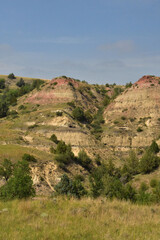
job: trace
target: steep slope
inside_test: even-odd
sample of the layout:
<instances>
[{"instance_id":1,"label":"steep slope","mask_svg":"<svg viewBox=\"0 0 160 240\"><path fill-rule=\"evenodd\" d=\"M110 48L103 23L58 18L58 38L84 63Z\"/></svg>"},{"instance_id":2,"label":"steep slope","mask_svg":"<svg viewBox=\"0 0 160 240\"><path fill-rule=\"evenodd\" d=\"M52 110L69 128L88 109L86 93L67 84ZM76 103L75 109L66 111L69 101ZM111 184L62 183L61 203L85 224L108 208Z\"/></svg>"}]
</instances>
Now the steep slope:
<instances>
[{"instance_id":1,"label":"steep slope","mask_svg":"<svg viewBox=\"0 0 160 240\"><path fill-rule=\"evenodd\" d=\"M160 131L159 133L160 125L160 78L153 76L143 76L143 77L134 84L133 84L131 88L127 89L119 96L106 108L104 113L105 125L103 137L102 141L107 145L119 151L128 150L131 148L143 148L150 145L153 139L159 140L160 136Z\"/></svg>"},{"instance_id":2,"label":"steep slope","mask_svg":"<svg viewBox=\"0 0 160 240\"><path fill-rule=\"evenodd\" d=\"M38 194L46 194L53 191L54 185L59 181L60 177L64 172L64 170L59 168L54 158L54 154L49 150L52 148L56 148L56 144L50 140L51 135L55 134L59 140L63 140L67 144L71 144L74 154L77 155L80 150L84 149L93 160L93 165L96 154L98 154L104 159L108 158L109 149L107 148L91 134L91 128L87 122L80 122L73 117L73 111L76 107L80 107L85 111L83 112L89 111L92 116L96 113L98 108L103 100L105 96L100 92L104 92L104 87L90 85L85 82L81 82L71 78L64 77L60 77L47 82L47 81L39 87L19 98L16 105L10 107L10 114L6 117L0 119L0 161L2 162L4 158L10 159L14 162L21 159L24 153L33 154L37 160L37 163L31 164L32 170L32 174L34 185ZM81 165L74 163L67 166L68 173L72 176L79 174L84 175L87 180L88 173Z\"/></svg>"}]
</instances>

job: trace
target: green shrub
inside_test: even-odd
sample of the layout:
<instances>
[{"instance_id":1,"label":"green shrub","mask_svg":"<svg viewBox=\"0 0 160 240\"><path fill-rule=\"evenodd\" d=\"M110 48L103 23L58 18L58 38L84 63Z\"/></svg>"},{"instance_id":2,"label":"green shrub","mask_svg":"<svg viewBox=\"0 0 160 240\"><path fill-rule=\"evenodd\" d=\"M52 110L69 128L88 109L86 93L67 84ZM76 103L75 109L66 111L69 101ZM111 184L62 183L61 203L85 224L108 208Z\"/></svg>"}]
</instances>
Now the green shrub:
<instances>
[{"instance_id":1,"label":"green shrub","mask_svg":"<svg viewBox=\"0 0 160 240\"><path fill-rule=\"evenodd\" d=\"M110 102L110 97L107 95L106 95L103 101L103 104L106 108L107 104L108 106Z\"/></svg>"},{"instance_id":2,"label":"green shrub","mask_svg":"<svg viewBox=\"0 0 160 240\"><path fill-rule=\"evenodd\" d=\"M59 111L57 111L56 114L56 116L62 116L63 114L63 112Z\"/></svg>"},{"instance_id":3,"label":"green shrub","mask_svg":"<svg viewBox=\"0 0 160 240\"><path fill-rule=\"evenodd\" d=\"M71 107L75 108L76 107L74 102L73 101L71 102L66 103Z\"/></svg>"},{"instance_id":4,"label":"green shrub","mask_svg":"<svg viewBox=\"0 0 160 240\"><path fill-rule=\"evenodd\" d=\"M6 117L9 109L9 107L8 103L4 100L0 98L0 118Z\"/></svg>"},{"instance_id":5,"label":"green shrub","mask_svg":"<svg viewBox=\"0 0 160 240\"><path fill-rule=\"evenodd\" d=\"M137 132L142 132L144 130L140 127L138 127L137 130Z\"/></svg>"},{"instance_id":6,"label":"green shrub","mask_svg":"<svg viewBox=\"0 0 160 240\"><path fill-rule=\"evenodd\" d=\"M32 155L28 154L25 153L22 157L22 160L29 162L37 162L36 158Z\"/></svg>"},{"instance_id":7,"label":"green shrub","mask_svg":"<svg viewBox=\"0 0 160 240\"><path fill-rule=\"evenodd\" d=\"M58 144L59 141L58 140L55 134L52 134L50 138L50 140L57 144Z\"/></svg>"},{"instance_id":8,"label":"green shrub","mask_svg":"<svg viewBox=\"0 0 160 240\"><path fill-rule=\"evenodd\" d=\"M90 175L89 180L90 184L90 188L91 196L93 196L95 198L99 197L103 192L104 190L104 185L102 177L103 175L99 168L98 168Z\"/></svg>"},{"instance_id":9,"label":"green shrub","mask_svg":"<svg viewBox=\"0 0 160 240\"><path fill-rule=\"evenodd\" d=\"M122 120L126 120L126 117L124 116L121 117Z\"/></svg>"},{"instance_id":10,"label":"green shrub","mask_svg":"<svg viewBox=\"0 0 160 240\"><path fill-rule=\"evenodd\" d=\"M32 179L30 175L30 169L27 161L20 161L15 165L12 177L10 177L8 181L5 185L0 188L0 198L6 200L17 198L21 199L23 198L27 198L35 195L35 189L34 191Z\"/></svg>"},{"instance_id":11,"label":"green shrub","mask_svg":"<svg viewBox=\"0 0 160 240\"><path fill-rule=\"evenodd\" d=\"M151 179L150 184L151 187L154 188L158 185L158 183L157 179Z\"/></svg>"},{"instance_id":12,"label":"green shrub","mask_svg":"<svg viewBox=\"0 0 160 240\"><path fill-rule=\"evenodd\" d=\"M149 173L156 169L159 166L160 162L159 156L158 158L154 153L149 150L147 150L144 154L140 160L140 165L139 163L140 169L141 172L147 174L145 173Z\"/></svg>"},{"instance_id":13,"label":"green shrub","mask_svg":"<svg viewBox=\"0 0 160 240\"><path fill-rule=\"evenodd\" d=\"M55 160L60 164L65 164L65 165L69 164L73 161L74 161L75 158L73 153L71 149L71 145L70 144L66 145L65 142L61 141L59 141L57 145L57 147L54 152L56 154L55 156Z\"/></svg>"},{"instance_id":14,"label":"green shrub","mask_svg":"<svg viewBox=\"0 0 160 240\"><path fill-rule=\"evenodd\" d=\"M136 202L140 204L147 205L145 204L149 204L153 201L153 197L151 193L147 192L148 188L149 187L145 184L147 183L142 182L139 190L136 196Z\"/></svg>"},{"instance_id":15,"label":"green shrub","mask_svg":"<svg viewBox=\"0 0 160 240\"><path fill-rule=\"evenodd\" d=\"M90 124L93 120L93 118L91 114L90 110L87 110L87 112L86 110L84 114L86 122Z\"/></svg>"},{"instance_id":16,"label":"green shrub","mask_svg":"<svg viewBox=\"0 0 160 240\"><path fill-rule=\"evenodd\" d=\"M157 153L159 152L159 147L155 140L153 140L152 143L149 148L150 151L156 154Z\"/></svg>"},{"instance_id":17,"label":"green shrub","mask_svg":"<svg viewBox=\"0 0 160 240\"><path fill-rule=\"evenodd\" d=\"M0 79L0 89L4 89L5 87L5 79Z\"/></svg>"},{"instance_id":18,"label":"green shrub","mask_svg":"<svg viewBox=\"0 0 160 240\"><path fill-rule=\"evenodd\" d=\"M74 180L74 181L69 178L65 173L61 178L61 181L55 186L55 190L56 194L61 195L73 196L79 198L80 198L85 195L86 195L87 192L83 186L81 182L82 181L76 180Z\"/></svg>"},{"instance_id":19,"label":"green shrub","mask_svg":"<svg viewBox=\"0 0 160 240\"><path fill-rule=\"evenodd\" d=\"M12 174L13 170L13 166L12 162L8 159L4 159L4 160L1 166L0 167L0 176L3 176L4 177L7 182L8 180Z\"/></svg>"},{"instance_id":20,"label":"green shrub","mask_svg":"<svg viewBox=\"0 0 160 240\"><path fill-rule=\"evenodd\" d=\"M21 79L15 84L19 87L25 86L25 82L24 82L23 78L19 78Z\"/></svg>"},{"instance_id":21,"label":"green shrub","mask_svg":"<svg viewBox=\"0 0 160 240\"><path fill-rule=\"evenodd\" d=\"M125 84L127 85L124 87L129 88L132 86L132 83L130 82Z\"/></svg>"},{"instance_id":22,"label":"green shrub","mask_svg":"<svg viewBox=\"0 0 160 240\"><path fill-rule=\"evenodd\" d=\"M92 162L88 155L87 154L84 150L81 150L78 154L78 160L79 164L81 164L84 168L89 169L90 169L91 165L91 161Z\"/></svg>"},{"instance_id":23,"label":"green shrub","mask_svg":"<svg viewBox=\"0 0 160 240\"><path fill-rule=\"evenodd\" d=\"M22 110L26 109L26 106L22 105L21 104L18 108L18 110Z\"/></svg>"},{"instance_id":24,"label":"green shrub","mask_svg":"<svg viewBox=\"0 0 160 240\"><path fill-rule=\"evenodd\" d=\"M85 115L83 109L79 108L81 107L76 107L72 112L72 116L77 120L81 122L85 121Z\"/></svg>"},{"instance_id":25,"label":"green shrub","mask_svg":"<svg viewBox=\"0 0 160 240\"><path fill-rule=\"evenodd\" d=\"M15 75L12 73L11 72L8 76L9 79L16 79Z\"/></svg>"}]
</instances>

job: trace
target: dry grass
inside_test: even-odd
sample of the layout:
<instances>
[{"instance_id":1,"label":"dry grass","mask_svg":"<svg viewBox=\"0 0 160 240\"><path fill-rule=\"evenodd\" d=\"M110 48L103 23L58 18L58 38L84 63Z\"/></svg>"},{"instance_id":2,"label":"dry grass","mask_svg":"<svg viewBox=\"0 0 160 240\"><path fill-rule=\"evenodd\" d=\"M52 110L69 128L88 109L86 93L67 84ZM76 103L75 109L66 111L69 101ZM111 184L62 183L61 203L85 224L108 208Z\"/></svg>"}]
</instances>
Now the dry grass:
<instances>
[{"instance_id":1,"label":"dry grass","mask_svg":"<svg viewBox=\"0 0 160 240\"><path fill-rule=\"evenodd\" d=\"M57 240L55 239L62 240L104 240L102 239L111 240L153 240L160 240L160 233L159 229L160 225L160 221L159 217L160 211L160 206L139 206L133 205L128 202L123 202L115 201L111 202L104 199L91 200L90 198L81 200L57 198L59 199L47 200L43 199L22 201L0 202L0 210L7 208L9 212L4 212L0 213L0 240L4 239L9 240ZM42 213L45 216L41 216Z\"/></svg>"},{"instance_id":2,"label":"dry grass","mask_svg":"<svg viewBox=\"0 0 160 240\"><path fill-rule=\"evenodd\" d=\"M13 161L14 162L18 162L16 161L21 160L22 156L26 153L34 155L36 159L43 162L47 160L46 159L49 161L53 160L53 156L50 154L44 151L41 151L34 148L29 147L25 147L18 145L10 144L6 144L8 145L0 145L0 162L7 158Z\"/></svg>"}]
</instances>

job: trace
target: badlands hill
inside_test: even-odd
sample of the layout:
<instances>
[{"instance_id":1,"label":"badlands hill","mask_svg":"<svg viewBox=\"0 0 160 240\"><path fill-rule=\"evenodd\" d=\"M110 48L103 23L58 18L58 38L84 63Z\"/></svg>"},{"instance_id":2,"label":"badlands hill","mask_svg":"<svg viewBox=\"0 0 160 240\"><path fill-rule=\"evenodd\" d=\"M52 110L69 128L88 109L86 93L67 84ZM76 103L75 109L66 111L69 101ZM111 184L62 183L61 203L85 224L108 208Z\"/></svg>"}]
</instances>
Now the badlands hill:
<instances>
[{"instance_id":1,"label":"badlands hill","mask_svg":"<svg viewBox=\"0 0 160 240\"><path fill-rule=\"evenodd\" d=\"M146 147L150 145L153 139L157 141L160 145L160 82L160 78L153 76L144 76L140 79L129 88L127 89L120 95L105 109L104 114L105 124L106 128L103 134L102 141L107 145L111 147L121 151L125 151L130 148L135 149L142 148Z\"/></svg>"},{"instance_id":2,"label":"badlands hill","mask_svg":"<svg viewBox=\"0 0 160 240\"><path fill-rule=\"evenodd\" d=\"M38 194L46 194L53 192L55 184L60 180L60 176L65 172L72 177L76 175L83 175L87 185L89 171L81 165L73 162L64 169L60 168L55 160L53 149L56 149L56 144L50 138L54 133L58 140L63 140L66 144L70 144L76 157L82 149L92 158L92 166L97 166L96 160L97 156L103 161L107 163L111 156L116 164L121 164L121 157L126 155L131 148L140 151L151 144L154 138L159 145L159 135L160 120L159 111L160 99L159 95L160 89L160 78L151 76L145 76L129 87L112 85L92 85L85 82L63 76L55 78L50 81L46 80L39 86L18 98L16 103L9 106L9 113L6 117L0 118L0 161L2 162L5 157L15 162L21 159L24 153L32 154L37 159L36 163L31 164L34 185ZM16 84L20 77L10 81L7 76L3 76L8 87L14 89L19 89ZM75 117L74 112L77 108L82 110L84 115L82 119ZM35 80L23 78L26 84L30 84ZM5 88L1 93L5 93Z\"/></svg>"}]
</instances>

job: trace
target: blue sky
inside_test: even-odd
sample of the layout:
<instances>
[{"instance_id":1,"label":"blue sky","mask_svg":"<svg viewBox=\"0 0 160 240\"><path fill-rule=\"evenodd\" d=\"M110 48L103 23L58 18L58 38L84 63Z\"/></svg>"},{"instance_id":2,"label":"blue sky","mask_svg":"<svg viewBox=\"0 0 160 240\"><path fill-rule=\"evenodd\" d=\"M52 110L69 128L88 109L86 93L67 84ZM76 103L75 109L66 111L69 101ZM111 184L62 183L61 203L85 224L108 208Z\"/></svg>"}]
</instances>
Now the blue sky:
<instances>
[{"instance_id":1,"label":"blue sky","mask_svg":"<svg viewBox=\"0 0 160 240\"><path fill-rule=\"evenodd\" d=\"M160 76L160 0L26 0L0 0L1 5L0 24L0 74L8 74L12 72L16 75L23 76L45 78L50 79L57 76L64 75L87 81L91 83L97 83L101 84L110 83L124 84L131 81L135 82L142 76L148 74Z\"/></svg>"}]
</instances>

